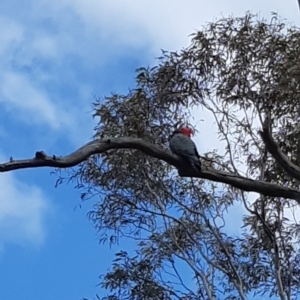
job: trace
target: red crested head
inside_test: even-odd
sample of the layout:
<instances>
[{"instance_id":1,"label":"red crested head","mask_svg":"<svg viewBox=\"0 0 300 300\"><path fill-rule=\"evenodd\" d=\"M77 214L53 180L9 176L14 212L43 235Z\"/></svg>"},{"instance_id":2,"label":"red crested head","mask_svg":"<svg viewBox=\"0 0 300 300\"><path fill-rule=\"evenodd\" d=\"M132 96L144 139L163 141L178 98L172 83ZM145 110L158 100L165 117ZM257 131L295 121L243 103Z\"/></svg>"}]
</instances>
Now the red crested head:
<instances>
[{"instance_id":1,"label":"red crested head","mask_svg":"<svg viewBox=\"0 0 300 300\"><path fill-rule=\"evenodd\" d=\"M189 137L190 138L193 133L193 130L191 128L187 127L181 127L179 130L181 133Z\"/></svg>"}]
</instances>

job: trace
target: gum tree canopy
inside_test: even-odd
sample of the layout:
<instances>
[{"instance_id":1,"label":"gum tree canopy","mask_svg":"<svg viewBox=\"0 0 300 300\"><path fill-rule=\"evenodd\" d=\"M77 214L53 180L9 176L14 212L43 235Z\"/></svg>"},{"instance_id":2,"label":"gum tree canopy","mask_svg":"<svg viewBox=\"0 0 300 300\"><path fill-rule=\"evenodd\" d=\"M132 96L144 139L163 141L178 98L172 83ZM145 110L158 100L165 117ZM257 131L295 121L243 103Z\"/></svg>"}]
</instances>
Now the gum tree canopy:
<instances>
[{"instance_id":1,"label":"gum tree canopy","mask_svg":"<svg viewBox=\"0 0 300 300\"><path fill-rule=\"evenodd\" d=\"M135 253L117 252L111 271L101 277L101 285L109 296L100 299L128 300L149 299L250 299L263 296L274 299L296 299L300 291L299 224L293 213L300 203L300 125L300 29L288 25L275 15L268 22L248 13L244 18L224 18L207 25L204 29L193 34L190 46L178 52L163 52L156 67L138 69L135 87L126 95L114 95L100 99L94 105L94 115L100 118L93 140L73 153L64 157L50 156L38 151L34 159L14 160L0 165L1 172L25 168L47 166L61 169L76 166L66 178L75 180L82 191L82 198L99 197L89 216L99 232L101 242L116 243L123 237L132 239L136 246ZM192 121L191 112L196 108L201 109L201 116L212 114L218 129L218 136L226 148L202 153L204 168L200 174L187 166L168 150L168 137L177 125ZM238 202L244 207L243 228L233 234L225 225L225 216L228 208ZM205 148L206 141L202 140L198 150ZM58 182L63 182L64 178L60 176Z\"/></svg>"}]
</instances>

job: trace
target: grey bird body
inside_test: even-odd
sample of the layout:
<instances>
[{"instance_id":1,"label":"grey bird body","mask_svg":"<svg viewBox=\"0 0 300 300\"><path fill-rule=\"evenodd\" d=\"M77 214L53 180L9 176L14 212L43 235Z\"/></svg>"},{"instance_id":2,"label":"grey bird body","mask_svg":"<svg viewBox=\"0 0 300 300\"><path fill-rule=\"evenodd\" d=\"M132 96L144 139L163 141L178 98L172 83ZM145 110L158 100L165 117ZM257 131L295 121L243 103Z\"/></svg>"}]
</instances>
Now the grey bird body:
<instances>
[{"instance_id":1,"label":"grey bird body","mask_svg":"<svg viewBox=\"0 0 300 300\"><path fill-rule=\"evenodd\" d=\"M201 167L200 156L198 153L195 143L185 134L183 133L179 130L175 130L171 136L170 143L170 148L173 153L179 156L193 166L198 170L201 171Z\"/></svg>"}]
</instances>

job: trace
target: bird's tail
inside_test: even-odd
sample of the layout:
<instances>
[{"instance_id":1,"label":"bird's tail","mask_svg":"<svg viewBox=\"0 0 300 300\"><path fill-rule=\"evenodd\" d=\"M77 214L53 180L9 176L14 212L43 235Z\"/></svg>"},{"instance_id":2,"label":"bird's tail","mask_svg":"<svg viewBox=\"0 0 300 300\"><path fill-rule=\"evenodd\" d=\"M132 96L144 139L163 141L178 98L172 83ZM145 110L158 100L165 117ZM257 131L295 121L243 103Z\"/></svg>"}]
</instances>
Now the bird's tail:
<instances>
[{"instance_id":1,"label":"bird's tail","mask_svg":"<svg viewBox=\"0 0 300 300\"><path fill-rule=\"evenodd\" d=\"M201 161L199 159L195 159L191 157L187 157L187 159L190 165L191 165L200 172L201 172L202 168L201 167Z\"/></svg>"}]
</instances>

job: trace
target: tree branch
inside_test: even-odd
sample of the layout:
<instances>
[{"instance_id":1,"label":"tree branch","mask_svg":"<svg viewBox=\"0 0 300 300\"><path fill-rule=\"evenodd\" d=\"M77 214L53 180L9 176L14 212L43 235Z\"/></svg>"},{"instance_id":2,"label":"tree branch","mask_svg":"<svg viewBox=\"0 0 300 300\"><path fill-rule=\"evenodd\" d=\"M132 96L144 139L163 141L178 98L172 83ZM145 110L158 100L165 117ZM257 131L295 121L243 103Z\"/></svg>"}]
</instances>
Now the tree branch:
<instances>
[{"instance_id":1,"label":"tree branch","mask_svg":"<svg viewBox=\"0 0 300 300\"><path fill-rule=\"evenodd\" d=\"M9 162L0 164L0 172L4 172L21 169L40 167L48 167L65 168L72 167L84 161L90 156L94 154L100 154L112 149L134 149L139 150L152 157L162 160L175 167L179 170L179 175L183 177L191 177L207 179L215 182L219 182L231 185L244 191L255 192L262 194L266 196L288 198L296 200L300 205L300 191L290 188L271 183L256 180L226 172L217 171L212 169L199 172L191 167L186 165L179 157L164 149L141 139L128 137L121 137L117 138L109 138L93 141L86 144L71 154L61 157L47 155L42 151L36 152L34 159L14 160L11 158Z\"/></svg>"},{"instance_id":2,"label":"tree branch","mask_svg":"<svg viewBox=\"0 0 300 300\"><path fill-rule=\"evenodd\" d=\"M270 124L271 120L270 121L270 116L267 116L262 128L263 130L259 132L265 144L268 151L273 157L280 166L291 176L296 179L300 181L300 169L297 165L293 164L281 150L278 145L274 140L272 136L270 128L271 128Z\"/></svg>"}]
</instances>

